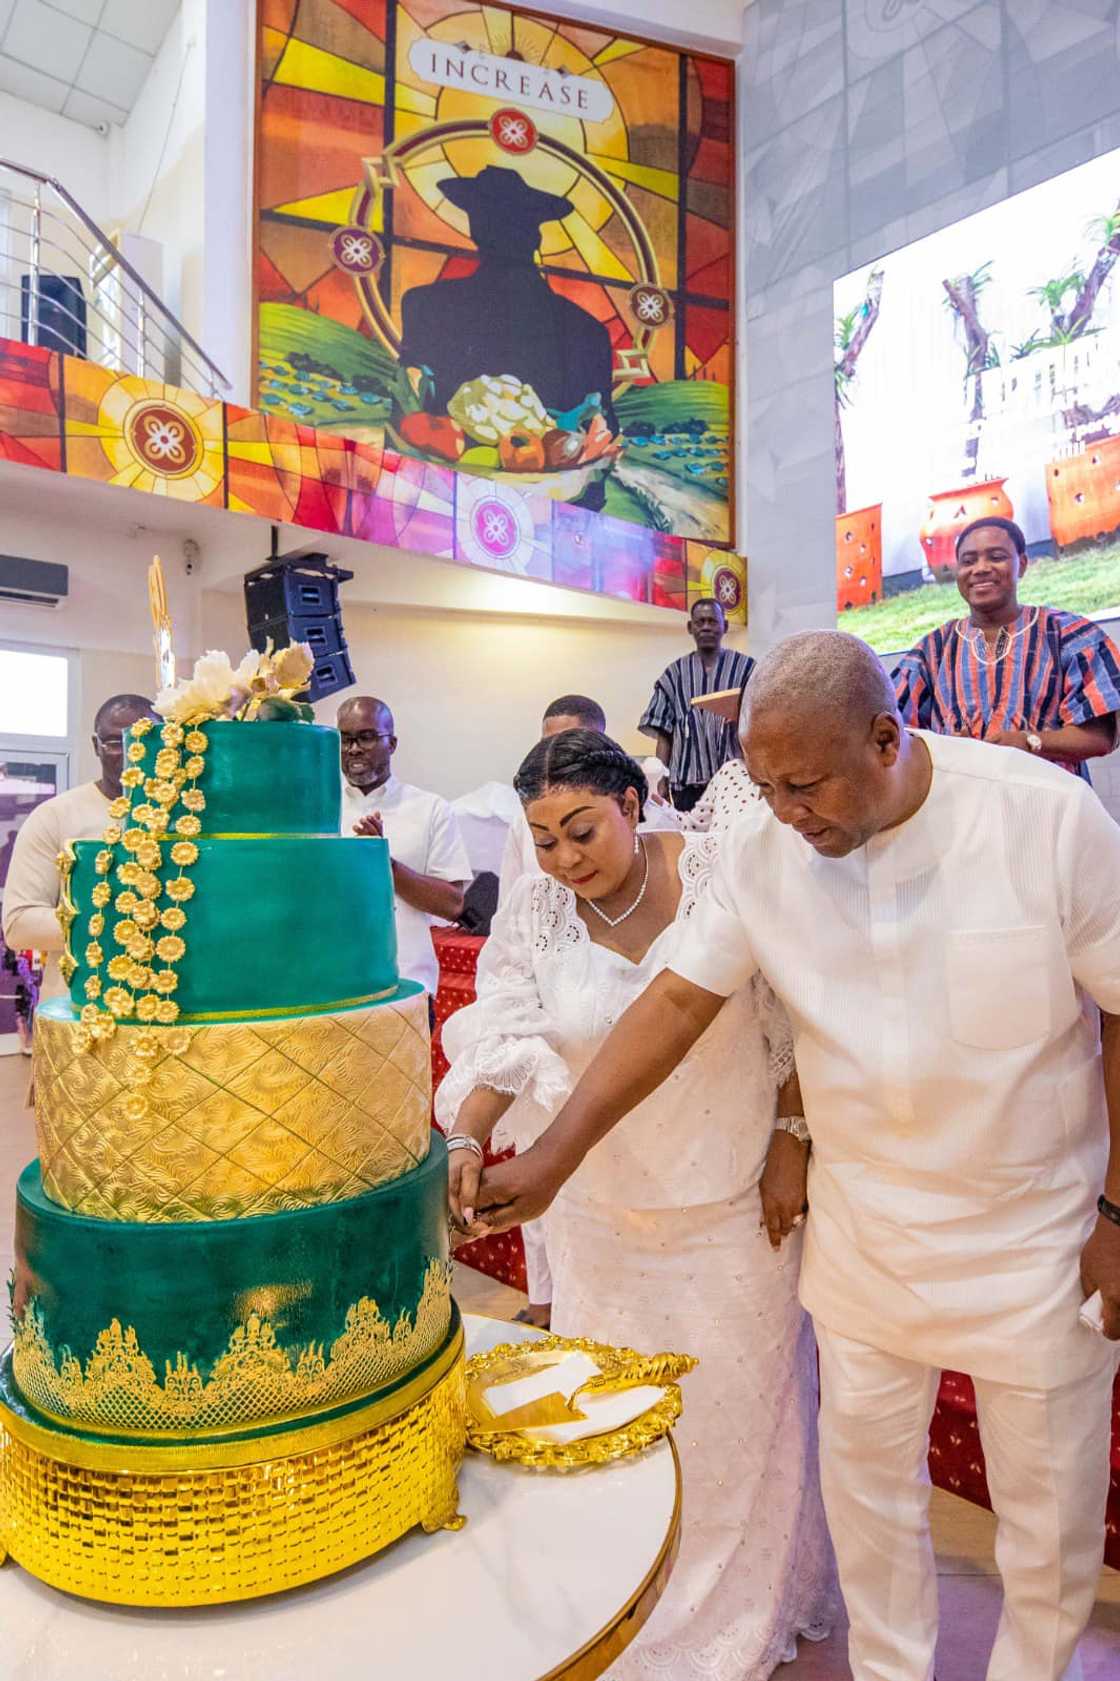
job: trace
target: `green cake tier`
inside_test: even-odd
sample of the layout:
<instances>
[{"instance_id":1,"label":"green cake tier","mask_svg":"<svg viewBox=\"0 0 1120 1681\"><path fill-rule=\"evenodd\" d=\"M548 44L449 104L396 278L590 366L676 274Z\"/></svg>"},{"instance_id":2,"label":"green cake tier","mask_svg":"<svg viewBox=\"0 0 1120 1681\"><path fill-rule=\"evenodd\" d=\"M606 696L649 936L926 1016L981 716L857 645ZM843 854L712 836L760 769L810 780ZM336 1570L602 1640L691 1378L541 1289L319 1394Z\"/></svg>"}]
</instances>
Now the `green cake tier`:
<instances>
[{"instance_id":1,"label":"green cake tier","mask_svg":"<svg viewBox=\"0 0 1120 1681\"><path fill-rule=\"evenodd\" d=\"M119 1221L225 1220L269 1214L351 1197L409 1172L428 1155L431 1132L431 1070L427 996L411 982L390 999L343 1011L164 1027L119 1023L108 1037L95 1038L64 998L48 999L36 1013L34 1080L36 1125L43 1185L49 1198L72 1212Z\"/></svg>"},{"instance_id":2,"label":"green cake tier","mask_svg":"<svg viewBox=\"0 0 1120 1681\"><path fill-rule=\"evenodd\" d=\"M401 1178L344 1201L246 1220L166 1224L112 1222L68 1213L45 1196L37 1162L20 1177L17 1199L13 1368L17 1386L30 1405L50 1418L110 1434L195 1437L242 1431L255 1425L308 1417L384 1390L416 1369L445 1341L450 1322L445 1146L437 1137L425 1162Z\"/></svg>"},{"instance_id":3,"label":"green cake tier","mask_svg":"<svg viewBox=\"0 0 1120 1681\"><path fill-rule=\"evenodd\" d=\"M305 723L235 722L225 721L197 725L208 741L204 772L199 780L206 802L202 825L206 834L338 835L340 826L341 782L339 733L333 728ZM154 777L156 758L163 744L159 725L140 737L145 756L136 762L145 778ZM130 803L134 808L146 798L143 785L132 791Z\"/></svg>"},{"instance_id":4,"label":"green cake tier","mask_svg":"<svg viewBox=\"0 0 1120 1681\"><path fill-rule=\"evenodd\" d=\"M187 881L191 896L178 902L167 891L176 887L173 870L154 882L158 890L148 901L159 911L181 909L186 920L177 935L185 949L171 964L179 979L172 998L181 1019L234 1019L356 1005L392 995L398 983L391 869L387 842L371 838L200 838ZM91 917L103 914L105 926L98 943L107 962L121 949L113 934L124 918L111 904L101 912L95 909L94 888L106 880L115 894L121 893L120 867L130 868L120 847L108 876L98 875L95 864L103 849L99 841L75 842L67 898L74 911L68 947L77 965L70 979L71 998L79 1010L87 1000ZM275 728L297 739L304 726L262 726L228 725L229 730ZM102 1002L109 999L112 972L102 967ZM149 932L157 964L162 931L158 925Z\"/></svg>"}]
</instances>

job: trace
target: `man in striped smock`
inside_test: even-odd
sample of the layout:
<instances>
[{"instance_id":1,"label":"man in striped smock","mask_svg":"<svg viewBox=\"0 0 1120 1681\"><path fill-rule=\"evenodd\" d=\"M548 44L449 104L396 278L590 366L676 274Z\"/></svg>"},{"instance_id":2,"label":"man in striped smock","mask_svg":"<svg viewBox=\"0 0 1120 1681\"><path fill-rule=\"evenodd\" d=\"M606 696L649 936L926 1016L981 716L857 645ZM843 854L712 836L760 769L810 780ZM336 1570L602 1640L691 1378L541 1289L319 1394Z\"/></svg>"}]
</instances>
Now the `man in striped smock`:
<instances>
[{"instance_id":1,"label":"man in striped smock","mask_svg":"<svg viewBox=\"0 0 1120 1681\"><path fill-rule=\"evenodd\" d=\"M739 756L735 728L719 716L694 707L692 703L698 697L732 689L742 689L755 665L747 655L721 648L727 627L723 608L713 598L695 601L689 617L689 630L696 644L696 652L672 662L660 676L638 728L655 739L657 755L668 767L671 798L677 810L689 812L702 797L711 779L727 760Z\"/></svg>"},{"instance_id":2,"label":"man in striped smock","mask_svg":"<svg viewBox=\"0 0 1120 1681\"><path fill-rule=\"evenodd\" d=\"M1086 760L1110 753L1116 745L1120 692L1120 652L1098 625L1082 617L1052 608L1020 606L1017 590L1028 563L1024 534L1012 521L990 517L965 528L957 542L957 582L969 615L937 628L903 656L893 677L903 722L935 732L986 740L1043 757L1089 781Z\"/></svg>"}]
</instances>

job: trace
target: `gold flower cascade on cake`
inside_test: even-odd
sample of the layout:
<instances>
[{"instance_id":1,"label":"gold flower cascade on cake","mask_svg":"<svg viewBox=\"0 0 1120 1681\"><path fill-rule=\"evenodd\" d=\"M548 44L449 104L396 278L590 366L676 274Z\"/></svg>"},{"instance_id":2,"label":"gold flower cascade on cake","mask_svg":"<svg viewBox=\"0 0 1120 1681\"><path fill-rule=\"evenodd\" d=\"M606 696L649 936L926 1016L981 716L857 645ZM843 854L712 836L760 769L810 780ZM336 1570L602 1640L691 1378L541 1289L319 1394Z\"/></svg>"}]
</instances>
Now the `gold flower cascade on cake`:
<instances>
[{"instance_id":1,"label":"gold flower cascade on cake","mask_svg":"<svg viewBox=\"0 0 1120 1681\"><path fill-rule=\"evenodd\" d=\"M47 1583L122 1604L177 1605L246 1598L310 1580L364 1558L414 1526L457 1525L456 1473L465 1435L461 1326L449 1292L445 1148L431 1129L427 996L397 973L390 864L384 840L341 838L338 733L315 724L301 696L312 670L306 648L266 649L234 665L210 653L129 732L122 792L103 840L66 845L60 908L70 999L44 1004L35 1028L35 1088L39 1157L19 1179L12 1303L14 1342L0 1369L0 1548Z\"/></svg>"}]
</instances>

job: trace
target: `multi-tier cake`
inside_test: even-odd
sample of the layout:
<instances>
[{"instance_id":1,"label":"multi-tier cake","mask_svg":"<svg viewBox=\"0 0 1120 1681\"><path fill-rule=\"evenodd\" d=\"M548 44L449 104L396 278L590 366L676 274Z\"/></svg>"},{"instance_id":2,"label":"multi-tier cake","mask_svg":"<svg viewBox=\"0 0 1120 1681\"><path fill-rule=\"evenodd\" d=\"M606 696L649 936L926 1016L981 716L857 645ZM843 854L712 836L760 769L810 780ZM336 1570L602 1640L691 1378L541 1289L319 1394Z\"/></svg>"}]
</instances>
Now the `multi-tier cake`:
<instances>
[{"instance_id":1,"label":"multi-tier cake","mask_svg":"<svg viewBox=\"0 0 1120 1681\"><path fill-rule=\"evenodd\" d=\"M339 736L267 701L258 720L142 720L131 731L124 791L105 839L67 847L62 908L71 1002L48 1002L37 1019L34 1077L39 1156L19 1180L12 1304L14 1342L0 1369L0 1549L52 1585L111 1602L172 1606L246 1598L316 1579L369 1555L412 1528L457 1525L456 1474L464 1443L462 1333L449 1289L445 1148L431 1131L428 1020L425 994L397 976L390 865L384 841L340 837Z\"/></svg>"}]
</instances>

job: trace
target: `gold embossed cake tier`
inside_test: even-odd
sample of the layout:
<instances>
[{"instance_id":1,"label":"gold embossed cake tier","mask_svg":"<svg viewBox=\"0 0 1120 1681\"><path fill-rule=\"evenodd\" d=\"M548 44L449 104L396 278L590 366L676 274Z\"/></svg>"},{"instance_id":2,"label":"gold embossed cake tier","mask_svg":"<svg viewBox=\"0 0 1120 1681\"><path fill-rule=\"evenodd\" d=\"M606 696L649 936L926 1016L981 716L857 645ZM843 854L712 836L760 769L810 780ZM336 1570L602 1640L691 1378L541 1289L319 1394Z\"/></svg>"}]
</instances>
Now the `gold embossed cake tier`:
<instances>
[{"instance_id":1,"label":"gold embossed cake tier","mask_svg":"<svg viewBox=\"0 0 1120 1681\"><path fill-rule=\"evenodd\" d=\"M426 1159L430 1136L430 1059L427 997L422 995L331 1014L159 1029L121 1024L110 1037L92 1041L80 1022L41 1012L35 1034L35 1108L44 1187L49 1198L77 1214L133 1222L218 1220L269 1214L345 1199L401 1176Z\"/></svg>"},{"instance_id":2,"label":"gold embossed cake tier","mask_svg":"<svg viewBox=\"0 0 1120 1681\"><path fill-rule=\"evenodd\" d=\"M346 1435L336 1426L300 1432L298 1441L275 1434L255 1441L251 1463L230 1452L208 1465L199 1446L182 1450L183 1464L159 1464L173 1456L97 1448L39 1427L0 1404L0 1549L38 1578L65 1591L112 1603L168 1607L243 1600L288 1589L332 1574L370 1556L419 1525L428 1530L460 1527L456 1478L466 1436L461 1332L440 1360L391 1404L353 1416Z\"/></svg>"}]
</instances>

